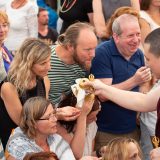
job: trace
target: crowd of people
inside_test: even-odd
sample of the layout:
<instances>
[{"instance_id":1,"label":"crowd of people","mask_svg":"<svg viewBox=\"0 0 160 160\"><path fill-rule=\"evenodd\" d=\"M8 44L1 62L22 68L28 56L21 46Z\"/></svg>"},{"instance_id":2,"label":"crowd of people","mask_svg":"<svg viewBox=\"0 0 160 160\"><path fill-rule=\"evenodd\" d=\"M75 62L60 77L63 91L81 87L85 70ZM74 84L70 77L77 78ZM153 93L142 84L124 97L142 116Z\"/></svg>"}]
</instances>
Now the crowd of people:
<instances>
[{"instance_id":1,"label":"crowd of people","mask_svg":"<svg viewBox=\"0 0 160 160\"><path fill-rule=\"evenodd\" d=\"M59 1L53 0L7 0L0 3L0 159L5 160L108 160L160 160L160 98L159 94L160 86L160 69L157 67L160 66L160 0L107 0L63 0Z\"/></svg>"}]
</instances>

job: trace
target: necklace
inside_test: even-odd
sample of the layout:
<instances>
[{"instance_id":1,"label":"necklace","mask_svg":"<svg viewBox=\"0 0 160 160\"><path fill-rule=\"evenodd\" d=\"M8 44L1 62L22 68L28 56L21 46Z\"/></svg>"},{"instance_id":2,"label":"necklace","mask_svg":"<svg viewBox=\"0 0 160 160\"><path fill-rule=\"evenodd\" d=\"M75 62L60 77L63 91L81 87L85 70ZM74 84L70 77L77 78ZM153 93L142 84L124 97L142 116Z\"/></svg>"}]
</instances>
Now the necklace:
<instances>
[{"instance_id":1,"label":"necklace","mask_svg":"<svg viewBox=\"0 0 160 160\"><path fill-rule=\"evenodd\" d=\"M61 8L61 12L64 13L70 10L76 2L78 0L64 0L64 1Z\"/></svg>"}]
</instances>

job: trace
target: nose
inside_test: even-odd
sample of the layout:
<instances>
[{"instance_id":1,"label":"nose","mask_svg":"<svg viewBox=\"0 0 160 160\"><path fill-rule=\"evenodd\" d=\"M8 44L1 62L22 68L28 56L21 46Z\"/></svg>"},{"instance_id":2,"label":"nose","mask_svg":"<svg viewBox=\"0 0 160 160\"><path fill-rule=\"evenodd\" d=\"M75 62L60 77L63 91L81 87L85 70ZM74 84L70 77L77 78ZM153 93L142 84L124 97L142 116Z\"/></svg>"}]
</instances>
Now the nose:
<instances>
[{"instance_id":1,"label":"nose","mask_svg":"<svg viewBox=\"0 0 160 160\"><path fill-rule=\"evenodd\" d=\"M50 60L46 65L46 69L49 71L51 69Z\"/></svg>"},{"instance_id":2,"label":"nose","mask_svg":"<svg viewBox=\"0 0 160 160\"><path fill-rule=\"evenodd\" d=\"M139 35L135 34L133 38L134 43L135 42L139 42L140 40L140 35L138 34Z\"/></svg>"},{"instance_id":3,"label":"nose","mask_svg":"<svg viewBox=\"0 0 160 160\"><path fill-rule=\"evenodd\" d=\"M5 28L4 27L0 25L0 32L3 32Z\"/></svg>"},{"instance_id":4,"label":"nose","mask_svg":"<svg viewBox=\"0 0 160 160\"><path fill-rule=\"evenodd\" d=\"M90 49L89 54L89 55L91 59L95 57L95 49Z\"/></svg>"}]
</instances>

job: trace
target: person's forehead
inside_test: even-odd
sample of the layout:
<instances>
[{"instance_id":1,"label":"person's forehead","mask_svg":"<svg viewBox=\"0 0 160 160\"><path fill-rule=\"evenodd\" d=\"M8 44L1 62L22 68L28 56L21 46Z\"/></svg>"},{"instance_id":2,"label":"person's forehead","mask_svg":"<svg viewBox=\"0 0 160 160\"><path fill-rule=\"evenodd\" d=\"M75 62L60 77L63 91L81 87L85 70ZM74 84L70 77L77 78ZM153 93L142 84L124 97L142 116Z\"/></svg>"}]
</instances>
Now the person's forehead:
<instances>
[{"instance_id":1,"label":"person's forehead","mask_svg":"<svg viewBox=\"0 0 160 160\"><path fill-rule=\"evenodd\" d=\"M42 11L38 14L43 15L48 15L48 11L44 11L46 10Z\"/></svg>"},{"instance_id":2,"label":"person's forehead","mask_svg":"<svg viewBox=\"0 0 160 160\"><path fill-rule=\"evenodd\" d=\"M132 21L131 23L129 22L125 22L120 24L121 30L122 28L123 33L131 32L138 31L140 32L140 26L138 22L139 21Z\"/></svg>"},{"instance_id":3,"label":"person's forehead","mask_svg":"<svg viewBox=\"0 0 160 160\"><path fill-rule=\"evenodd\" d=\"M95 33L91 30L88 29L87 31L87 29L85 30L80 31L79 35L77 39L77 45L80 44L86 44L87 42L87 44L91 43L95 43L97 40Z\"/></svg>"},{"instance_id":4,"label":"person's forehead","mask_svg":"<svg viewBox=\"0 0 160 160\"><path fill-rule=\"evenodd\" d=\"M52 105L51 102L47 107L46 111L45 111L44 115L48 115L54 111L55 111L55 110Z\"/></svg>"},{"instance_id":5,"label":"person's forehead","mask_svg":"<svg viewBox=\"0 0 160 160\"><path fill-rule=\"evenodd\" d=\"M150 44L146 43L144 43L144 50L145 52L143 53L148 54L150 51Z\"/></svg>"}]
</instances>

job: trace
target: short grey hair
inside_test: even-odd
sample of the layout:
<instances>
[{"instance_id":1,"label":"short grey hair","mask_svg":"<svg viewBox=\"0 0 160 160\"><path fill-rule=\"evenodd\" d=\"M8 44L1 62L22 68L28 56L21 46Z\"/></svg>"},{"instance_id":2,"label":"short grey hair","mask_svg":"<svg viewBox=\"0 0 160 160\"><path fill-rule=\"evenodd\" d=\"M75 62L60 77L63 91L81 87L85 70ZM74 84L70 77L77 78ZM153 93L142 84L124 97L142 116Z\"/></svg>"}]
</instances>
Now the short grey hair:
<instances>
[{"instance_id":1,"label":"short grey hair","mask_svg":"<svg viewBox=\"0 0 160 160\"><path fill-rule=\"evenodd\" d=\"M112 32L118 34L116 35L121 35L122 33L122 32L118 18L116 18L113 23L112 26Z\"/></svg>"},{"instance_id":2,"label":"short grey hair","mask_svg":"<svg viewBox=\"0 0 160 160\"><path fill-rule=\"evenodd\" d=\"M118 34L116 35L121 35L123 31L122 30L121 26L124 22L127 23L125 22L129 23L129 22L137 20L138 23L138 18L136 16L129 14L123 14L121 15L115 19L112 25L112 32Z\"/></svg>"}]
</instances>

